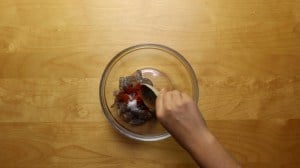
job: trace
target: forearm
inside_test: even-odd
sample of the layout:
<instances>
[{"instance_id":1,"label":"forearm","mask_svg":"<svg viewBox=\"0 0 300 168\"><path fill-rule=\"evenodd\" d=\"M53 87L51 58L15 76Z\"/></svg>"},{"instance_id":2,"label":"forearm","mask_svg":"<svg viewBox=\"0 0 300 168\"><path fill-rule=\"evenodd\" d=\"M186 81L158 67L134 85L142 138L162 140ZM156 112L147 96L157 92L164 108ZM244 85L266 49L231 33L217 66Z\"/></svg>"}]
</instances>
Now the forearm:
<instances>
[{"instance_id":1,"label":"forearm","mask_svg":"<svg viewBox=\"0 0 300 168\"><path fill-rule=\"evenodd\" d=\"M205 130L198 134L196 134L192 135L191 142L187 145L185 147L188 152L192 155L194 159L198 164L200 166L206 168L239 168L240 166L225 150L213 135L207 130Z\"/></svg>"}]
</instances>

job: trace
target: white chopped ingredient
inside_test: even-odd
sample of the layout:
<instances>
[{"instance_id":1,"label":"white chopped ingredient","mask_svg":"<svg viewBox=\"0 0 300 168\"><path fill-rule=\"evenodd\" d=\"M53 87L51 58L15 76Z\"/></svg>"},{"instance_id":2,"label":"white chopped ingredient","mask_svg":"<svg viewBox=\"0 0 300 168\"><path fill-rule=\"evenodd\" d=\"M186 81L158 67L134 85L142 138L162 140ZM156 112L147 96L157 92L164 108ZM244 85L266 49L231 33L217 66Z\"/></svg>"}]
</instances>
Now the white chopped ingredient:
<instances>
[{"instance_id":1,"label":"white chopped ingredient","mask_svg":"<svg viewBox=\"0 0 300 168\"><path fill-rule=\"evenodd\" d=\"M137 100L135 99L131 100L130 100L127 105L127 108L131 110L132 111L138 111L139 110L137 106Z\"/></svg>"}]
</instances>

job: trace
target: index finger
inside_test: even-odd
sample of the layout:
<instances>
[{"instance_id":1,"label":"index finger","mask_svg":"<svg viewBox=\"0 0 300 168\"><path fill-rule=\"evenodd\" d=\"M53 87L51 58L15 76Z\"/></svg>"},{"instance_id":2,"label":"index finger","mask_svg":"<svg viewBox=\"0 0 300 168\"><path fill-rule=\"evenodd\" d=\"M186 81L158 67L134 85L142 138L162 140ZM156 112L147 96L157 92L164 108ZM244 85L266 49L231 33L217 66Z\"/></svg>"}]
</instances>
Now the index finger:
<instances>
[{"instance_id":1,"label":"index finger","mask_svg":"<svg viewBox=\"0 0 300 168\"><path fill-rule=\"evenodd\" d=\"M163 95L164 95L166 91L164 89L160 91L158 96L157 97L156 102L155 106L156 104L156 114L157 116L161 116L161 115L163 111Z\"/></svg>"}]
</instances>

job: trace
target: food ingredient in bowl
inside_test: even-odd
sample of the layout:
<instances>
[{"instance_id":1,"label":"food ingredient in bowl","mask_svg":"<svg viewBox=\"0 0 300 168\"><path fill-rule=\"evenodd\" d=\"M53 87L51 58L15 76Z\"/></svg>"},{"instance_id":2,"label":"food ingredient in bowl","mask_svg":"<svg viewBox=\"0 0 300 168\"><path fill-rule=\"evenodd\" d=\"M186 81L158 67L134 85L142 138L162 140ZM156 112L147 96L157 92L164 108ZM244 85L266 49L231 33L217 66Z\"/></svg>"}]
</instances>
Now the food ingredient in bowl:
<instances>
[{"instance_id":1,"label":"food ingredient in bowl","mask_svg":"<svg viewBox=\"0 0 300 168\"><path fill-rule=\"evenodd\" d=\"M151 80L146 78L143 78L142 74L140 70L137 70L134 75L130 76L122 77L120 77L119 82L119 90L114 92L115 100L113 105L112 106L113 108L117 108L118 114L124 121L132 125L141 125L150 120L154 118L155 118L155 111L151 109L148 108L145 104L142 98L141 88L143 83L146 83L150 85L153 85Z\"/></svg>"}]
</instances>

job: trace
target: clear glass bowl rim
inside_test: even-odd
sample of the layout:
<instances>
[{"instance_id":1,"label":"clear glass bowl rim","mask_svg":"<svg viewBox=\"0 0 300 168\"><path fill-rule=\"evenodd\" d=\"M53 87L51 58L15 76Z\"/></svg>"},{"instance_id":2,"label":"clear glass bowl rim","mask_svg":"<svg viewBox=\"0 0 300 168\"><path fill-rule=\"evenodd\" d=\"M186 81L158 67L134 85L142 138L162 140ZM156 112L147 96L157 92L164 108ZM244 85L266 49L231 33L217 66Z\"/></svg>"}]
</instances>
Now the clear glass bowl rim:
<instances>
[{"instance_id":1,"label":"clear glass bowl rim","mask_svg":"<svg viewBox=\"0 0 300 168\"><path fill-rule=\"evenodd\" d=\"M111 125L120 133L125 136L135 140L144 141L157 141L165 139L171 136L168 132L162 134L156 135L142 135L134 133L128 130L121 125L117 122L116 121L110 113L110 110L105 98L105 91L106 81L109 74L111 70L118 61L129 53L142 49L156 49L170 54L179 60L186 69L191 76L192 84L193 84L192 89L194 93L193 98L194 101L198 102L199 94L198 82L195 73L193 69L189 63L180 53L173 49L169 47L159 44L150 43L146 43L144 44L140 44L129 47L124 49L111 59L105 68L100 81L99 90L99 96L101 105L103 112Z\"/></svg>"}]
</instances>

